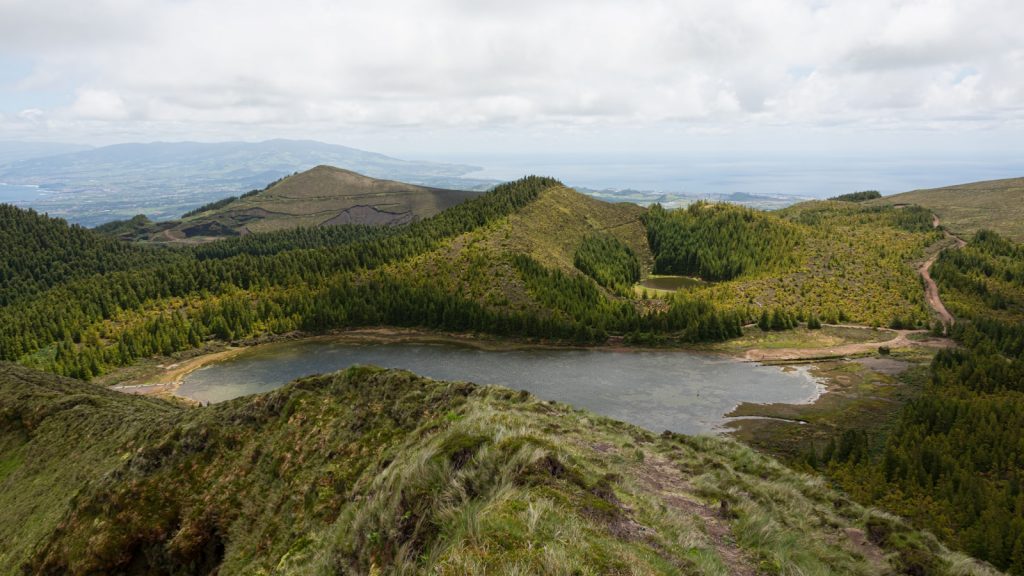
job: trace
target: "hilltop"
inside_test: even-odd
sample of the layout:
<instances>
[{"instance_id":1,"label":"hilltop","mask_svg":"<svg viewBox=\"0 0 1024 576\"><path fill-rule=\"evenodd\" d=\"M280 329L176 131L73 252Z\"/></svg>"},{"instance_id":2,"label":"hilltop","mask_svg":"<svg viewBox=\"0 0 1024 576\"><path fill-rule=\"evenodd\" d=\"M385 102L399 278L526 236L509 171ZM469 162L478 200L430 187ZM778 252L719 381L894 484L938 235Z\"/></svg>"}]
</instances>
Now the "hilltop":
<instances>
[{"instance_id":1,"label":"hilltop","mask_svg":"<svg viewBox=\"0 0 1024 576\"><path fill-rule=\"evenodd\" d=\"M393 226L427 218L479 194L475 192L431 188L387 180L374 179L351 171L328 166L318 166L309 170L286 177L261 190L199 208L189 213L180 222L156 225L148 239L159 241L197 240L283 230L291 228L352 224Z\"/></svg>"},{"instance_id":2,"label":"hilltop","mask_svg":"<svg viewBox=\"0 0 1024 576\"><path fill-rule=\"evenodd\" d=\"M304 378L276 391L198 409L112 392L88 384L0 364L0 487L0 573L250 574L503 574L507 573L756 574L765 572L835 574L991 574L982 565L950 552L929 535L913 531L894 517L854 504L815 478L797 473L732 441L651 432L505 388L429 380L406 372L357 367L336 374Z\"/></svg>"},{"instance_id":3,"label":"hilltop","mask_svg":"<svg viewBox=\"0 0 1024 576\"><path fill-rule=\"evenodd\" d=\"M936 214L944 227L965 238L982 229L989 229L1018 242L1024 242L1024 177L971 183L939 188L918 190L897 194L872 201L871 204L906 205L914 204L927 208Z\"/></svg>"},{"instance_id":4,"label":"hilltop","mask_svg":"<svg viewBox=\"0 0 1024 576\"><path fill-rule=\"evenodd\" d=\"M563 287L567 290L572 278L586 278L575 264L576 253L586 238L596 235L607 235L628 248L635 259L648 269L652 260L642 220L645 209L629 203L606 203L558 184L542 190L535 200L501 220L466 232L437 248L409 260L397 262L384 269L383 273L441 286L448 292L457 293L482 305L513 313L525 312L534 314L560 316L572 313L544 300L546 289L541 287L523 270L525 258L564 278ZM613 299L614 295L594 291L592 303Z\"/></svg>"}]
</instances>

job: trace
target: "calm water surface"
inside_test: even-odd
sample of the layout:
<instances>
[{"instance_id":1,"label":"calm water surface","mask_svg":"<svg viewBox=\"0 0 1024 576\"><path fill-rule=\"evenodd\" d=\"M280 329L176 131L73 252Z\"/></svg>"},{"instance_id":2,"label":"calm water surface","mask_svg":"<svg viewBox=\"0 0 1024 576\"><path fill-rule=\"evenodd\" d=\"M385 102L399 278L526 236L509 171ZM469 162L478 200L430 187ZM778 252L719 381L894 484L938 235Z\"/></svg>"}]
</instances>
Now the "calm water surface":
<instances>
[{"instance_id":1,"label":"calm water surface","mask_svg":"<svg viewBox=\"0 0 1024 576\"><path fill-rule=\"evenodd\" d=\"M675 291L681 289L702 286L707 283L696 278L681 276L659 276L657 277L650 277L641 282L640 285L647 288L662 290Z\"/></svg>"},{"instance_id":2,"label":"calm water surface","mask_svg":"<svg viewBox=\"0 0 1024 576\"><path fill-rule=\"evenodd\" d=\"M37 186L32 186L16 185L0 182L0 203L6 203L18 205L28 205L35 201L40 199L45 196L44 192Z\"/></svg>"},{"instance_id":3,"label":"calm water surface","mask_svg":"<svg viewBox=\"0 0 1024 576\"><path fill-rule=\"evenodd\" d=\"M526 390L544 399L564 402L656 431L668 430L690 434L715 432L724 421L723 415L741 402L806 402L815 398L822 387L804 370L784 371L777 367L761 366L711 355L677 351L621 352L593 350L540 350L486 351L446 344L380 344L364 345L319 341L302 341L269 345L253 349L227 361L208 366L187 375L177 393L205 402L217 402L248 394L269 391L301 376L338 370L354 364L369 364L390 368L403 368L435 379L462 380Z\"/></svg>"}]
</instances>

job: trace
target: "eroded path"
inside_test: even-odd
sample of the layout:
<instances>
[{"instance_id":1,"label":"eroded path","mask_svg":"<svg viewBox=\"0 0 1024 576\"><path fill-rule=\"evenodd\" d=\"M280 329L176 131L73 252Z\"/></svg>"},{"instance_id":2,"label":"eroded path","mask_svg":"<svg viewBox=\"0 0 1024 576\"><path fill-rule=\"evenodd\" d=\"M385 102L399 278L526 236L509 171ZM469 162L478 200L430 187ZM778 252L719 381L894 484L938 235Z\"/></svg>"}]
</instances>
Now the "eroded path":
<instances>
[{"instance_id":1,"label":"eroded path","mask_svg":"<svg viewBox=\"0 0 1024 576\"><path fill-rule=\"evenodd\" d=\"M887 347L891 349L919 346L936 347L948 347L952 345L948 339L924 337L929 332L924 330L889 330L895 335L892 339L882 342L873 342L855 343L823 348L769 349L750 349L744 355L744 359L748 361L765 362L773 362L803 360L818 360L873 353L880 347ZM923 336L912 340L910 336L916 334Z\"/></svg>"},{"instance_id":2,"label":"eroded path","mask_svg":"<svg viewBox=\"0 0 1024 576\"><path fill-rule=\"evenodd\" d=\"M955 318L947 310L940 297L938 288L930 274L930 269L934 263L943 252L952 246L948 246L939 250L932 256L919 266L918 271L925 284L925 294L926 300L929 305L937 314L945 326L950 326L955 322ZM953 241L957 249L961 248L966 245L965 241L948 231L944 231L946 238ZM938 216L933 214L933 227L937 228L941 225Z\"/></svg>"}]
</instances>

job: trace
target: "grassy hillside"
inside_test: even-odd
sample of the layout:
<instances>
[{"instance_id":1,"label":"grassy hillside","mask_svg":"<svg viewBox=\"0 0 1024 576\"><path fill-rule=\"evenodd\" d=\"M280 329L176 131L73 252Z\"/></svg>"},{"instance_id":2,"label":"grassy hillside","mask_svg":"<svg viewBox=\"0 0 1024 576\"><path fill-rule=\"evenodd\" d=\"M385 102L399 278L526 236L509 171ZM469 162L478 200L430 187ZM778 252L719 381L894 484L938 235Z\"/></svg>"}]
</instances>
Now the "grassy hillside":
<instances>
[{"instance_id":1,"label":"grassy hillside","mask_svg":"<svg viewBox=\"0 0 1024 576\"><path fill-rule=\"evenodd\" d=\"M1024 242L1024 178L1016 178L979 182L933 189L918 190L889 196L873 201L873 204L920 205L934 212L940 219L943 225L953 232L965 238L982 229L989 229L1018 242Z\"/></svg>"},{"instance_id":2,"label":"grassy hillside","mask_svg":"<svg viewBox=\"0 0 1024 576\"><path fill-rule=\"evenodd\" d=\"M149 239L157 241L197 241L212 238L295 228L349 224L378 225L400 225L432 216L449 207L476 196L478 192L438 189L367 177L350 171L328 166L320 166L285 178L260 191L246 194L231 200L215 202L190 213L175 225L159 224L151 227Z\"/></svg>"},{"instance_id":3,"label":"grassy hillside","mask_svg":"<svg viewBox=\"0 0 1024 576\"><path fill-rule=\"evenodd\" d=\"M889 574L991 574L982 565L948 552L930 536L913 531L890 516L853 504L813 477L798 474L732 441L653 433L504 388L423 379L406 372L361 368L299 380L277 391L196 409L106 391L93 386L9 365L0 367L0 573L252 574Z\"/></svg>"},{"instance_id":4,"label":"grassy hillside","mask_svg":"<svg viewBox=\"0 0 1024 576\"><path fill-rule=\"evenodd\" d=\"M600 201L563 186L554 186L543 191L536 200L505 218L459 236L435 250L404 262L396 263L387 269L387 273L438 284L446 290L459 293L481 304L509 311L537 311L546 308L530 291L514 262L515 255L526 255L544 267L572 276L584 276L575 266L575 254L587 237L596 233L607 234L619 240L637 255L644 270L650 267L652 258L641 219L644 209L633 204L613 204Z\"/></svg>"},{"instance_id":5,"label":"grassy hillside","mask_svg":"<svg viewBox=\"0 0 1024 576\"><path fill-rule=\"evenodd\" d=\"M846 322L885 326L927 325L933 318L923 296L923 288L912 263L924 258L925 251L942 239L941 233L932 230L930 214L922 210L905 210L839 201L811 201L758 217L766 222L777 221L771 228L781 230L795 227L796 242L790 241L789 255L775 257L780 263L766 268L761 264L730 281L712 284L694 292L723 305L745 310L748 318L757 318L761 310L778 308L806 316L813 315L829 323ZM751 259L757 251L749 251L732 257Z\"/></svg>"}]
</instances>

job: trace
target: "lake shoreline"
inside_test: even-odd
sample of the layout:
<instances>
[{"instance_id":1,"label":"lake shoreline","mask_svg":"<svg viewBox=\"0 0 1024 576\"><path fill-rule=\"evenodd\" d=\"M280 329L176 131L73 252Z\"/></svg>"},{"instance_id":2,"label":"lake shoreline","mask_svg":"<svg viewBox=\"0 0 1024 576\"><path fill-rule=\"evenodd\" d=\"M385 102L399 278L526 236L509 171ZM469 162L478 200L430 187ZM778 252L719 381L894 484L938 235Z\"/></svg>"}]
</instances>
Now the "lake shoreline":
<instances>
[{"instance_id":1,"label":"lake shoreline","mask_svg":"<svg viewBox=\"0 0 1024 576\"><path fill-rule=\"evenodd\" d=\"M203 368L273 344L292 342L326 342L355 345L415 344L457 346L492 352L540 350L585 350L634 353L651 352L675 352L704 355L761 365L785 365L803 371L814 372L822 362L832 362L843 359L824 357L795 358L787 362L757 361L749 356L750 350L730 350L716 349L715 345L638 346L625 344L621 337L614 337L605 343L597 345L537 341L464 333L449 333L425 329L378 326L335 331L327 334L310 334L295 332L248 340L232 345L214 345L184 352L174 359L166 359L160 364L153 358L148 366L144 363L116 371L103 378L112 389L127 393L149 395L194 405L202 402L178 392L188 375ZM815 406L834 390L833 382L827 378L814 378L818 389L814 395L797 405Z\"/></svg>"},{"instance_id":2,"label":"lake shoreline","mask_svg":"<svg viewBox=\"0 0 1024 576\"><path fill-rule=\"evenodd\" d=\"M178 358L166 359L163 363L131 366L116 370L102 378L106 387L127 393L149 395L194 403L194 399L176 394L184 378L193 372L207 366L268 345L290 342L333 342L357 345L386 344L440 344L460 346L491 352L527 350L596 350L612 352L676 351L743 360L735 355L698 346L657 347L628 345L623 342L621 337L613 337L603 344L585 344L536 342L468 333L454 333L423 329L379 326L335 331L325 334L309 334L298 332L274 335L243 341L237 344L216 345L184 351Z\"/></svg>"},{"instance_id":3,"label":"lake shoreline","mask_svg":"<svg viewBox=\"0 0 1024 576\"><path fill-rule=\"evenodd\" d=\"M821 391L815 380L806 376L806 368L764 366L728 356L683 350L564 346L533 346L503 342L466 342L459 338L415 331L375 329L284 341L272 345L254 346L225 361L178 363L177 374L188 373L173 392L203 404L214 404L253 394L263 394L301 378L334 373L354 364L404 370L436 380L472 382L485 387L491 385L526 391L540 399L560 402L643 427L654 432L665 430L689 434L711 434L723 415L742 402L768 403L781 402L804 403L814 401Z\"/></svg>"}]
</instances>

